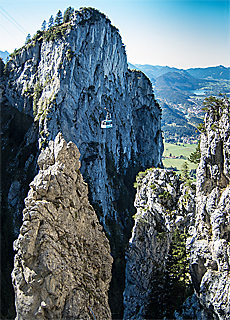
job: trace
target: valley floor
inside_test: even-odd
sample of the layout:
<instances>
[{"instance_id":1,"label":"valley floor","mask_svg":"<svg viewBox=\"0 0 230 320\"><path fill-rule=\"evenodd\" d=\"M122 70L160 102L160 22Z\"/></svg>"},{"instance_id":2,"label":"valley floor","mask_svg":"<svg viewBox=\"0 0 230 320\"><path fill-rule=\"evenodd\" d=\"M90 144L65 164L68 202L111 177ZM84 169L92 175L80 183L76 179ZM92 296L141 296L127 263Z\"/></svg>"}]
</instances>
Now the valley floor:
<instances>
[{"instance_id":1,"label":"valley floor","mask_svg":"<svg viewBox=\"0 0 230 320\"><path fill-rule=\"evenodd\" d=\"M186 162L188 163L189 169L190 171L194 171L197 167L197 165L188 161L189 155L193 152L195 151L197 145L195 144L184 144L180 143L174 144L168 143L164 143L164 152L162 158L163 164L165 168L171 168L175 170L180 172L181 166Z\"/></svg>"}]
</instances>

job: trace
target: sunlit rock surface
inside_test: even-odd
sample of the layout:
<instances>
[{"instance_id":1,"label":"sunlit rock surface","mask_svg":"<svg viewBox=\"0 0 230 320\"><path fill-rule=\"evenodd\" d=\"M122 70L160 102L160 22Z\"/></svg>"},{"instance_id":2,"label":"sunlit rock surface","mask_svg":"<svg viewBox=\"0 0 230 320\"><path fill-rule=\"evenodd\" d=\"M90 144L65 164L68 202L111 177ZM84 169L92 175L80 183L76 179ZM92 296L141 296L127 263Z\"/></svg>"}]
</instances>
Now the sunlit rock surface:
<instances>
[{"instance_id":1,"label":"sunlit rock surface","mask_svg":"<svg viewBox=\"0 0 230 320\"><path fill-rule=\"evenodd\" d=\"M50 141L48 147L39 155L38 162L40 168L39 172L30 185L30 189L25 202L25 208L23 212L23 222L18 239L13 243L16 251L12 276L15 293L16 309L17 314L16 319L105 319L111 319L111 313L108 303L108 291L111 278L112 258L110 254L109 242L105 235L94 211L88 200L88 188L81 175L79 158L80 154L75 144L71 142L67 144L62 135L58 134L54 142Z\"/></svg>"},{"instance_id":2,"label":"sunlit rock surface","mask_svg":"<svg viewBox=\"0 0 230 320\"><path fill-rule=\"evenodd\" d=\"M112 281L110 301L113 306L113 313L117 313L117 317L123 317L122 294L124 287L124 252L129 240L133 223L132 218L133 212L134 191L132 186L138 171L148 167L161 165L161 157L163 150L163 145L160 121L161 109L155 99L151 82L142 72L128 69L125 48L118 30L105 15L92 8L84 8L74 12L71 21L53 30L52 37L48 37L43 33L37 34L36 39L13 55L7 65L3 92L5 100L3 111L13 115L8 117L3 125L6 135L6 145L13 142L7 137L8 125L18 121L18 113L31 122L20 142L15 147L17 151L17 162L10 158L5 170L7 183L4 187L4 202L7 216L16 213L20 216L23 209L23 199L28 191L28 184L37 172L36 161L40 149L44 149L50 141L54 140L58 132L62 133L67 143L71 141L77 145L81 154L81 172L89 187L89 199L109 239L113 256L115 261L113 271L114 276ZM106 114L105 107L110 111L113 125L112 129L101 129L101 121L105 119ZM9 204L11 197L15 199L13 209ZM11 154L13 148L9 147L6 157ZM28 146L25 153L24 145ZM34 149L30 148L32 141ZM19 231L18 224L15 233Z\"/></svg>"},{"instance_id":3,"label":"sunlit rock surface","mask_svg":"<svg viewBox=\"0 0 230 320\"><path fill-rule=\"evenodd\" d=\"M189 276L186 275L188 286L188 291L185 284L178 279L173 279L172 272L168 263L174 259L175 269L176 271L178 262L172 254L171 247L174 239L185 232L194 223L195 211L195 195L194 186L186 186L173 171L169 171L164 169L150 169L139 174L137 180L137 192L135 202L135 206L137 210L135 217L135 223L126 256L126 284L124 294L124 319L162 319L166 316L172 319L178 299L183 302L183 297L191 291L191 284L189 284ZM187 264L187 269L186 273L188 273L188 260L184 241L183 246L184 264Z\"/></svg>"},{"instance_id":4,"label":"sunlit rock surface","mask_svg":"<svg viewBox=\"0 0 230 320\"><path fill-rule=\"evenodd\" d=\"M199 319L203 320L214 319L230 319L230 311L230 198L230 109L229 102L222 97L222 103L214 107L209 107L204 120L204 126L200 145L201 157L197 172L196 192L189 183L181 184L172 172L160 169L151 169L139 174L137 178L137 191L135 203L137 210L135 217L135 223L127 252L126 275L126 285L124 293L124 319L149 319L154 318ZM178 229L181 233L185 229L187 239L186 244L190 270L190 275L195 293L186 298L188 291L185 286L191 286L188 281L183 287L176 282L181 259L175 259L181 249L180 238L176 238L177 242L173 244L173 232ZM174 251L169 252L171 246ZM169 264L173 260L173 267ZM173 279L170 278L170 271Z\"/></svg>"},{"instance_id":5,"label":"sunlit rock surface","mask_svg":"<svg viewBox=\"0 0 230 320\"><path fill-rule=\"evenodd\" d=\"M230 177L230 108L229 104L226 100L223 106L207 112L204 123L204 131L201 135L201 159L197 170L196 213L195 226L191 248L191 273L197 296L202 306L210 319L226 319L230 318L230 257L230 187L229 185Z\"/></svg>"}]
</instances>

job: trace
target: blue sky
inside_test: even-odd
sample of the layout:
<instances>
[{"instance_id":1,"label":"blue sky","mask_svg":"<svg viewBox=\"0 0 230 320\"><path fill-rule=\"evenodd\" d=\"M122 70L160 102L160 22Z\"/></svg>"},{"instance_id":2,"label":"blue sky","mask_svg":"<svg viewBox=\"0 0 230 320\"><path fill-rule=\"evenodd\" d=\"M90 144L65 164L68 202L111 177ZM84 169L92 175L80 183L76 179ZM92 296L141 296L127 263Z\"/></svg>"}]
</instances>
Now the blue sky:
<instances>
[{"instance_id":1,"label":"blue sky","mask_svg":"<svg viewBox=\"0 0 230 320\"><path fill-rule=\"evenodd\" d=\"M98 0L78 1L46 0L42 1L32 0L1 0L0 5L0 50L11 52L24 44L28 32L33 36L41 26L43 19L47 21L51 15L55 16L59 9L63 12L69 6L76 8L87 6L94 7L105 13L119 30L125 45L129 62L135 64L167 65L180 68L203 67L218 65L230 66L230 1L203 0L198 1L188 0L116 0Z\"/></svg>"}]
</instances>

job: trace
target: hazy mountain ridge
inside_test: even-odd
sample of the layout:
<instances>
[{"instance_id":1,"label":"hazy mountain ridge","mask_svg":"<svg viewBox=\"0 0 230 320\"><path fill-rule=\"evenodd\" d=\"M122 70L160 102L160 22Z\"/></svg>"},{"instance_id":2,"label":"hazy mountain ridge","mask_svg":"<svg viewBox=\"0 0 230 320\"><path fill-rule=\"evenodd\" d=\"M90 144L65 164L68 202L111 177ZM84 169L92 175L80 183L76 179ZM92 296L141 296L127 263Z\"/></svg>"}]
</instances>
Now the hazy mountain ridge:
<instances>
[{"instance_id":1,"label":"hazy mountain ridge","mask_svg":"<svg viewBox=\"0 0 230 320\"><path fill-rule=\"evenodd\" d=\"M180 104L189 106L194 104L190 99L190 95L191 95L193 90L202 88L206 84L205 80L197 79L190 75L183 72L168 72L156 78L154 85L155 92L156 96L160 101L164 101L170 104Z\"/></svg>"},{"instance_id":2,"label":"hazy mountain ridge","mask_svg":"<svg viewBox=\"0 0 230 320\"><path fill-rule=\"evenodd\" d=\"M173 67L165 66L154 65L144 64L145 65L139 64L129 64L130 68L133 69L133 66L134 67L141 70L146 73L146 74L150 79L154 77L154 79L166 73L171 72L186 73L196 78L202 79L213 80L219 80L223 79L226 80L230 80L230 67L225 67L221 65L213 67L199 68L200 67L195 68L181 69Z\"/></svg>"},{"instance_id":3,"label":"hazy mountain ridge","mask_svg":"<svg viewBox=\"0 0 230 320\"><path fill-rule=\"evenodd\" d=\"M219 66L203 68L193 68L187 69L187 72L193 76L197 78L203 79L220 80L230 80L230 67L225 67L221 65L219 65Z\"/></svg>"},{"instance_id":4,"label":"hazy mountain ridge","mask_svg":"<svg viewBox=\"0 0 230 320\"><path fill-rule=\"evenodd\" d=\"M177 72L173 71L170 71L156 78L155 87L163 89L164 85L166 87L174 87L180 90L187 91L193 90L197 89L198 86L200 86L205 83L205 80L202 80L195 78L189 74L182 71Z\"/></svg>"}]
</instances>

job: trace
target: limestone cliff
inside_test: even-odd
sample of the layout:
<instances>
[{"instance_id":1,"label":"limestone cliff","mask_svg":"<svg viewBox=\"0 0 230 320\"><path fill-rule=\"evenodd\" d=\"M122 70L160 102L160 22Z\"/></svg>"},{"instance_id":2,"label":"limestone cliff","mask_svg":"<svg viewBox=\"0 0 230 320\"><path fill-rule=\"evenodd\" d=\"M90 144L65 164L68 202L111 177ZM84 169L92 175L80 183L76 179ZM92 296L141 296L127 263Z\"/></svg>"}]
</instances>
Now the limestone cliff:
<instances>
[{"instance_id":1,"label":"limestone cliff","mask_svg":"<svg viewBox=\"0 0 230 320\"><path fill-rule=\"evenodd\" d=\"M122 293L124 285L124 251L129 239L132 226L132 213L134 194L132 185L138 171L148 166L156 166L160 164L163 147L160 123L161 110L155 99L150 81L142 72L128 70L125 48L119 32L105 15L92 8L84 8L74 12L72 19L68 22L54 28L50 31L38 32L30 43L13 54L6 66L3 95L5 100L3 111L10 113L12 107L13 120L22 114L24 118L28 117L30 125L23 131L25 135L17 147L20 163L12 161L5 170L11 173L6 177L7 183L4 192L6 215L11 209L8 199L15 198L14 210L21 213L23 204L23 196L27 191L29 178L28 173L36 172L36 159L39 153L39 149L43 149L60 131L66 141L71 141L77 145L81 154L81 173L88 184L90 200L109 238L113 255L115 259L114 272L118 275L113 278L115 290L119 290L118 297L114 298L115 292L112 293L113 303L117 302L113 312L118 312L120 318L122 311ZM111 112L113 127L107 130L101 129L100 124L106 115L105 107ZM23 175L17 175L19 166ZM10 118L5 127L14 121ZM29 146L24 153L24 145ZM33 140L33 151L30 147ZM32 168L31 172L25 168Z\"/></svg>"},{"instance_id":2,"label":"limestone cliff","mask_svg":"<svg viewBox=\"0 0 230 320\"><path fill-rule=\"evenodd\" d=\"M137 157L142 167L161 164L161 154L163 149L160 125L160 109L154 98L151 84L149 80L143 73L128 70L125 49L118 31L104 15L92 9L83 9L76 12L73 19L66 28L65 36L59 36L53 41L47 41L44 35L32 45L25 47L14 57L9 61L7 70L9 74L6 92L9 102L19 110L31 115L39 125L39 140L40 146L45 145L49 139L53 139L60 130L63 134L66 140L76 142L82 155L82 173L90 183L93 200L99 203L103 213L101 219L106 228L106 216L112 211L116 218L120 218L111 206L111 202L115 200L116 196L110 187L113 179L108 173L109 161L114 164L114 169L118 172L126 171L129 166ZM100 129L100 122L105 116L105 107L112 113L113 128L107 131Z\"/></svg>"},{"instance_id":3,"label":"limestone cliff","mask_svg":"<svg viewBox=\"0 0 230 320\"><path fill-rule=\"evenodd\" d=\"M15 256L14 268L12 275L15 292L17 319L101 319L111 319L111 314L108 302L108 291L111 278L112 259L108 240L103 232L93 208L90 204L87 197L88 189L79 170L80 166L79 158L80 154L75 144L71 142L67 144L60 133L54 141L50 141L48 147L39 155L38 162L40 168L39 172L31 183L29 192L25 202L25 208L23 212L23 222L18 239L14 243L14 247L17 252Z\"/></svg>"},{"instance_id":4,"label":"limestone cliff","mask_svg":"<svg viewBox=\"0 0 230 320\"><path fill-rule=\"evenodd\" d=\"M142 172L137 176L137 191L135 203L137 210L135 217L135 224L127 253L126 276L126 285L124 293L124 319L142 319L161 318L168 319L175 318L179 320L188 319L199 319L203 320L216 319L230 319L230 301L229 297L230 283L230 188L229 184L230 178L230 101L224 97L219 99L211 97L206 101L207 109L202 130L200 147L201 157L197 172L196 188L188 180L183 184L172 172L157 169L153 169ZM192 296L191 282L195 292Z\"/></svg>"},{"instance_id":5,"label":"limestone cliff","mask_svg":"<svg viewBox=\"0 0 230 320\"><path fill-rule=\"evenodd\" d=\"M188 267L188 257L186 251L186 235L190 226L194 220L195 208L195 195L194 186L183 183L173 171L168 171L164 169L149 169L144 172L140 172L137 178L137 192L135 202L135 206L137 210L135 217L135 222L126 257L126 284L124 294L124 319L162 319L165 317L169 319L173 318L174 311L184 302L184 298L191 293L191 285Z\"/></svg>"},{"instance_id":6,"label":"limestone cliff","mask_svg":"<svg viewBox=\"0 0 230 320\"><path fill-rule=\"evenodd\" d=\"M230 188L229 184L230 178L230 102L224 98L211 104L208 109L204 121L204 131L201 135L201 159L197 171L196 211L195 226L193 230L193 235L191 247L191 273L193 282L196 292L198 298L209 319L230 319L230 302L229 298L230 282Z\"/></svg>"}]
</instances>

